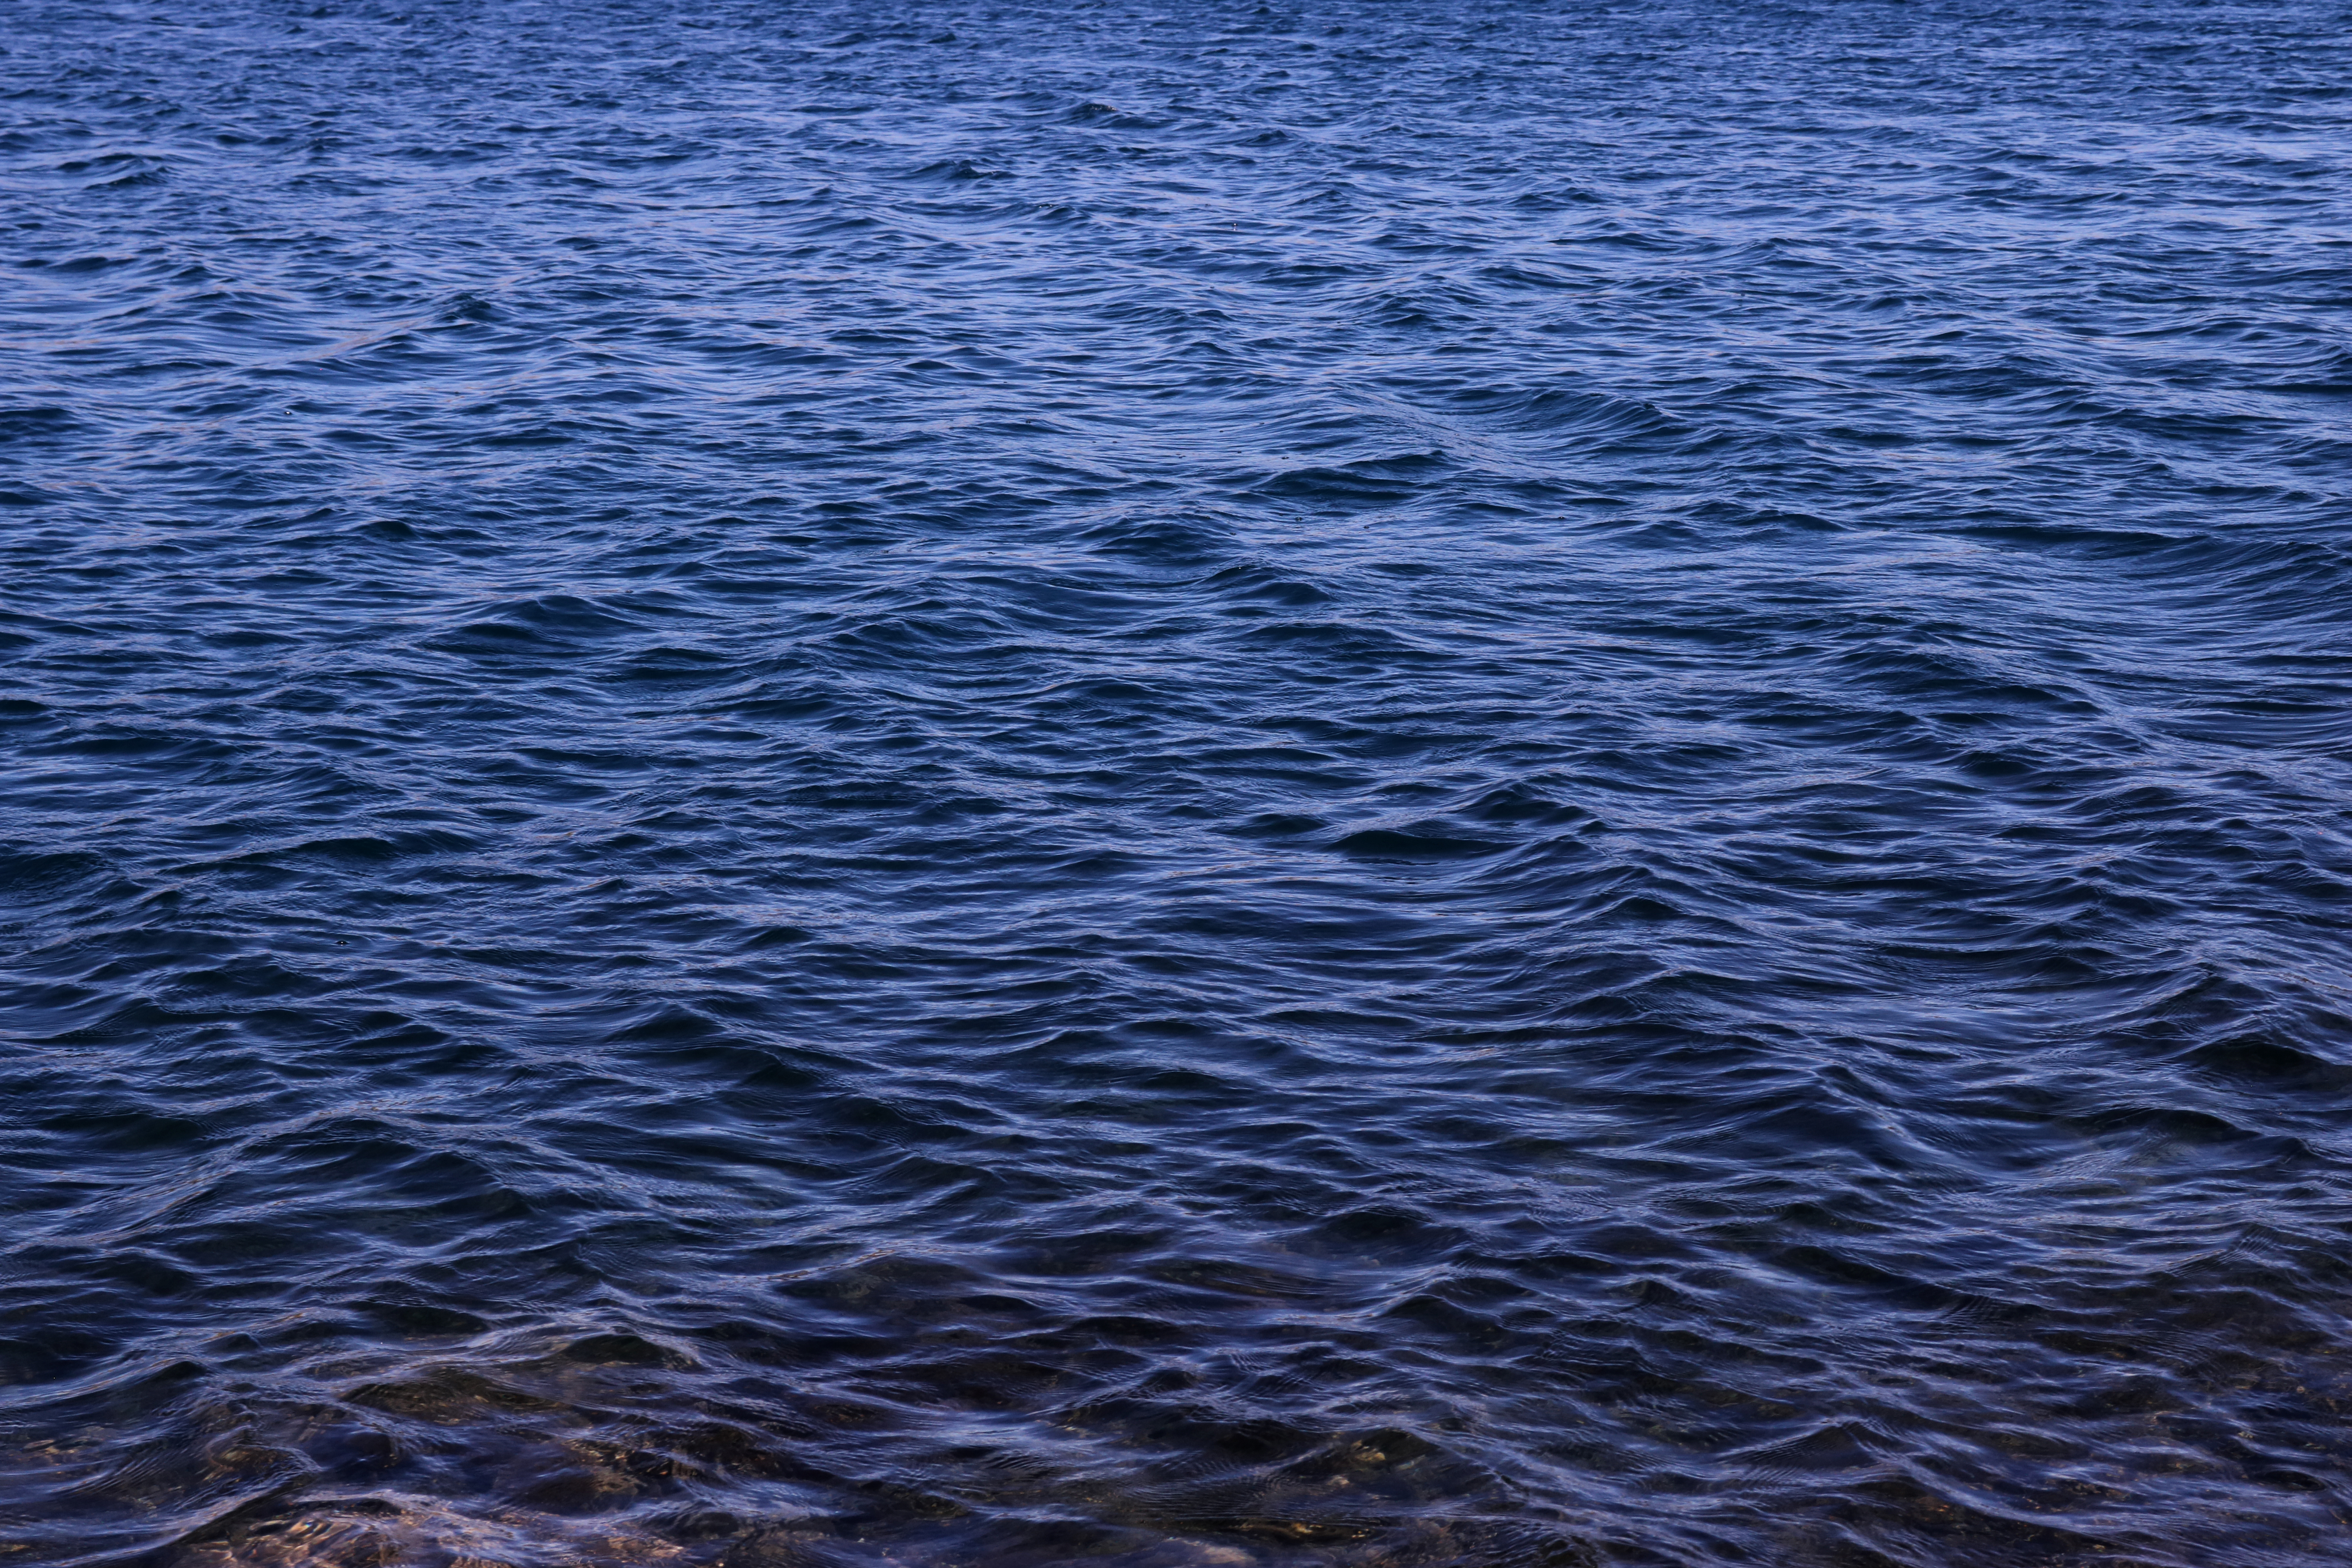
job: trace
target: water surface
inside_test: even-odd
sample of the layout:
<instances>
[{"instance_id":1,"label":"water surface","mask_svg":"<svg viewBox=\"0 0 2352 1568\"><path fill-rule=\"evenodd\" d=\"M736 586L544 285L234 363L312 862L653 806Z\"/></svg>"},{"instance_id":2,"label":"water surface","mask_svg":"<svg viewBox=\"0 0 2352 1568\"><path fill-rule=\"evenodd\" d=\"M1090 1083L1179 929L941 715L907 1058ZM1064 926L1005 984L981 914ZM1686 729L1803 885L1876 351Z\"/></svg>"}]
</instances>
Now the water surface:
<instances>
[{"instance_id":1,"label":"water surface","mask_svg":"<svg viewBox=\"0 0 2352 1568\"><path fill-rule=\"evenodd\" d=\"M2352 1534L2352 19L2338 4L1000 5L14 3L0 47L0 721L1 1535L22 1565L812 1568L1651 1568L2342 1563Z\"/></svg>"}]
</instances>

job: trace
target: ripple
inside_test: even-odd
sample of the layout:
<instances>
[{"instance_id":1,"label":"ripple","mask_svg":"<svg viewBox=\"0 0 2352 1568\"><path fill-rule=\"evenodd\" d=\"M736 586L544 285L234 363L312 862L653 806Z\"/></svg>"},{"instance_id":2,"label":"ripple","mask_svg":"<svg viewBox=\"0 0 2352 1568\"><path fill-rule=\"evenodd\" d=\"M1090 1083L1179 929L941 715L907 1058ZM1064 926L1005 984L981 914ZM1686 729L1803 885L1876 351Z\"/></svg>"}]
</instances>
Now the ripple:
<instances>
[{"instance_id":1,"label":"ripple","mask_svg":"<svg viewBox=\"0 0 2352 1568\"><path fill-rule=\"evenodd\" d=\"M1194 1568L2335 1562L2346 1528L2347 923L2343 29L2311 5L2049 11L1433 7L771 10L744 5L194 5L154 18L32 3L0 58L5 566L0 1094L11 1225L0 1296L0 1526L26 1564Z\"/></svg>"}]
</instances>

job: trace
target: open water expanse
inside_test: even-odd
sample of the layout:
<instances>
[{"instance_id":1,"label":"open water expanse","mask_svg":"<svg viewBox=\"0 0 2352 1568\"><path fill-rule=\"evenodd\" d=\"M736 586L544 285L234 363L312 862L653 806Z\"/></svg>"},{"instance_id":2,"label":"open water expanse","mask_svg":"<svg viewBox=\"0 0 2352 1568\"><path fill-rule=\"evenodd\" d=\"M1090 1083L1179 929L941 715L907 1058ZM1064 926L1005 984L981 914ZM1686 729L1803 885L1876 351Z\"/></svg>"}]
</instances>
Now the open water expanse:
<instances>
[{"instance_id":1,"label":"open water expanse","mask_svg":"<svg viewBox=\"0 0 2352 1568\"><path fill-rule=\"evenodd\" d=\"M2352 18L2342 3L961 5L534 0L12 0L0 50L0 1563L82 1568L2289 1568L2352 1563Z\"/></svg>"}]
</instances>

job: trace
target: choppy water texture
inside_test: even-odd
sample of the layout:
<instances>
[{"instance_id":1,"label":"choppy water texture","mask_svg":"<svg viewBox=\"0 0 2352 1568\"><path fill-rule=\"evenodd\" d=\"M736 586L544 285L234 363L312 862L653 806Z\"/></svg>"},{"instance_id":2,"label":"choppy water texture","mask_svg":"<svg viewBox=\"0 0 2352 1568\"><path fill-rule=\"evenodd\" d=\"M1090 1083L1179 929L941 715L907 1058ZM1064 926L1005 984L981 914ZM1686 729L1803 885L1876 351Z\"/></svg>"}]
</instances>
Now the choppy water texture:
<instances>
[{"instance_id":1,"label":"choppy water texture","mask_svg":"<svg viewBox=\"0 0 2352 1568\"><path fill-rule=\"evenodd\" d=\"M0 1531L16 1564L1252 1568L2324 1563L2351 1562L2352 826L2352 15L2328 5L800 8L745 4L16 5L0 35L6 613Z\"/></svg>"}]
</instances>

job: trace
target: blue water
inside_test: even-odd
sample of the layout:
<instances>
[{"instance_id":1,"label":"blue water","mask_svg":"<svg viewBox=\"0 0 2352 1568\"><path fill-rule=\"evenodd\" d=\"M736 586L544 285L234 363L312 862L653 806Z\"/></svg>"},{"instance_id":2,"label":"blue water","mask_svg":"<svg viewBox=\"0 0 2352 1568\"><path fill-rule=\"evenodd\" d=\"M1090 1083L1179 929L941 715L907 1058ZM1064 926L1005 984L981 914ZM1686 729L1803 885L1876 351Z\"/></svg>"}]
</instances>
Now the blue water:
<instances>
[{"instance_id":1,"label":"blue water","mask_svg":"<svg viewBox=\"0 0 2352 1568\"><path fill-rule=\"evenodd\" d=\"M0 28L0 1561L153 1568L1933 1568L2104 1563L2263 1568L2352 1562L2352 17L2340 4L1480 4L858 5L14 0Z\"/></svg>"}]
</instances>

